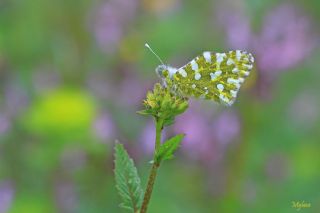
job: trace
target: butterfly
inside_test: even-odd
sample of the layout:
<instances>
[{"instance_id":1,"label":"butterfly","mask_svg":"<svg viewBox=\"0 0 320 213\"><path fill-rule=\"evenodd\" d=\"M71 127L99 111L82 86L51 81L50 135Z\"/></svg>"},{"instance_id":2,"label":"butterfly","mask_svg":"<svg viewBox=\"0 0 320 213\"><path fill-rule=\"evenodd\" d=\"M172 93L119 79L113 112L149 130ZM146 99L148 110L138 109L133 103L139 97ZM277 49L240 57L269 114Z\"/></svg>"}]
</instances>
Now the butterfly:
<instances>
[{"instance_id":1,"label":"butterfly","mask_svg":"<svg viewBox=\"0 0 320 213\"><path fill-rule=\"evenodd\" d=\"M178 94L186 97L205 98L203 99L213 100L224 105L231 106L235 101L240 88L245 79L250 73L253 67L254 62L254 58L251 53L247 53L246 51L236 50L225 53L217 53L206 51L201 54L182 67L177 68L162 64L156 68L156 72L162 80L165 85L172 85L173 90ZM154 53L147 44L145 45ZM156 55L159 59L162 62L160 58Z\"/></svg>"}]
</instances>

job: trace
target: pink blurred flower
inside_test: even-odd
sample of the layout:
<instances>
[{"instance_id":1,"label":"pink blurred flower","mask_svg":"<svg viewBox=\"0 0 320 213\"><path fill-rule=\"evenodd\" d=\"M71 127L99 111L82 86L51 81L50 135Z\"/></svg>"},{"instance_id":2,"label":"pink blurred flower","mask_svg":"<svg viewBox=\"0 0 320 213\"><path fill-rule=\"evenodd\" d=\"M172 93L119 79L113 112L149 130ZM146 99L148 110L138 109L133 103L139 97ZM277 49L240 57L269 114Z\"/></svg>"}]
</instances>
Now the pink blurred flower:
<instances>
[{"instance_id":1,"label":"pink blurred flower","mask_svg":"<svg viewBox=\"0 0 320 213\"><path fill-rule=\"evenodd\" d=\"M145 98L146 92L148 88L151 88L152 84L149 85L143 81L139 79L137 75L131 74L135 72L132 72L130 70L130 74L128 71L125 75L121 76L123 77L121 83L119 84L119 88L117 93L116 93L119 100L123 105L131 106L136 107L140 107L143 99Z\"/></svg>"},{"instance_id":2,"label":"pink blurred flower","mask_svg":"<svg viewBox=\"0 0 320 213\"><path fill-rule=\"evenodd\" d=\"M26 108L28 106L29 98L25 90L14 80L10 79L11 80L7 80L4 84L4 93L2 97L4 103L0 105L1 110L0 111L0 135L5 133L9 131L12 126L12 123L14 119L22 113Z\"/></svg>"},{"instance_id":3,"label":"pink blurred flower","mask_svg":"<svg viewBox=\"0 0 320 213\"><path fill-rule=\"evenodd\" d=\"M140 137L140 140L143 146L143 150L147 153L150 154L154 152L155 144L155 127L153 122L148 122L145 128L144 128Z\"/></svg>"},{"instance_id":4,"label":"pink blurred flower","mask_svg":"<svg viewBox=\"0 0 320 213\"><path fill-rule=\"evenodd\" d=\"M26 92L23 88L18 85L18 83L11 81L9 81L6 86L5 88L4 97L4 108L7 115L11 118L16 117L21 111L27 107L29 100L28 101L28 96Z\"/></svg>"},{"instance_id":5,"label":"pink blurred flower","mask_svg":"<svg viewBox=\"0 0 320 213\"><path fill-rule=\"evenodd\" d=\"M118 44L124 35L125 29L129 24L136 12L138 4L138 1L134 0L111 0L106 2L105 2L99 7L95 13L94 24L94 31L97 42L101 49L109 53L115 51L117 48Z\"/></svg>"},{"instance_id":6,"label":"pink blurred flower","mask_svg":"<svg viewBox=\"0 0 320 213\"><path fill-rule=\"evenodd\" d=\"M214 136L218 142L224 145L227 145L233 141L240 136L240 120L236 112L230 110L226 110L218 115L218 117L214 119L213 128Z\"/></svg>"},{"instance_id":7,"label":"pink blurred flower","mask_svg":"<svg viewBox=\"0 0 320 213\"><path fill-rule=\"evenodd\" d=\"M314 48L317 41L309 19L296 8L292 5L288 4L283 4L268 13L267 14L264 19L260 33L255 33L250 29L249 18L237 11L222 10L222 12L219 19L221 24L224 28L227 35L227 41L229 46L234 49L244 49L254 53L258 74L257 88L255 89L260 97L270 97L270 89L276 78L279 73L292 68L302 61L307 58Z\"/></svg>"},{"instance_id":8,"label":"pink blurred flower","mask_svg":"<svg viewBox=\"0 0 320 213\"><path fill-rule=\"evenodd\" d=\"M112 100L123 106L132 107L136 108L141 106L142 101L145 97L147 89L152 88L152 82L148 82L143 80L137 75L138 71L137 71L131 67L125 67L118 70L113 71L122 77L119 79L113 79L111 74L107 72L96 72L90 74L87 81L87 85L90 91L98 98L104 101Z\"/></svg>"},{"instance_id":9,"label":"pink blurred flower","mask_svg":"<svg viewBox=\"0 0 320 213\"><path fill-rule=\"evenodd\" d=\"M316 39L312 32L312 27L310 22L307 17L302 14L297 8L289 4L285 4L279 6L267 14L262 25L261 33L255 34L250 27L249 18L241 14L240 10L231 12L223 9L224 13L220 13L220 19L221 24L224 28L227 35L227 41L229 46L234 49L244 49L252 51L256 58L258 69L260 71L269 73L282 71L292 67L308 56L315 45Z\"/></svg>"},{"instance_id":10,"label":"pink blurred flower","mask_svg":"<svg viewBox=\"0 0 320 213\"><path fill-rule=\"evenodd\" d=\"M185 133L186 135L182 145L182 149L191 157L197 159L210 159L214 154L216 150L212 147L214 146L214 141L211 134L210 124L207 118L198 112L191 108L189 108L187 112L177 118L176 123L174 129L176 133Z\"/></svg>"},{"instance_id":11,"label":"pink blurred flower","mask_svg":"<svg viewBox=\"0 0 320 213\"><path fill-rule=\"evenodd\" d=\"M11 205L14 195L14 189L12 183L9 181L1 181L0 184L0 213L4 213L8 212L9 209Z\"/></svg>"},{"instance_id":12,"label":"pink blurred flower","mask_svg":"<svg viewBox=\"0 0 320 213\"><path fill-rule=\"evenodd\" d=\"M140 136L140 140L139 140L142 144L144 152L148 153L146 154L151 154L154 152L155 146L155 140L156 134L155 129L155 125L153 121L149 121L146 126L143 130ZM162 133L162 143L166 137L166 131L165 129Z\"/></svg>"},{"instance_id":13,"label":"pink blurred flower","mask_svg":"<svg viewBox=\"0 0 320 213\"><path fill-rule=\"evenodd\" d=\"M191 103L188 111L176 119L176 123L174 127L174 131L176 134L185 132L186 136L182 144L183 149L191 158L198 159L206 161L211 160L218 160L222 158L224 153L225 147L240 135L240 122L238 117L236 113L231 111L227 111L223 112L217 116L214 116L214 110L210 109L211 112L204 110L204 108L200 106L194 105L194 103Z\"/></svg>"},{"instance_id":14,"label":"pink blurred flower","mask_svg":"<svg viewBox=\"0 0 320 213\"><path fill-rule=\"evenodd\" d=\"M3 114L5 113L0 112L0 135L6 133L8 130L9 132L9 130L11 126L11 122L7 115Z\"/></svg>"},{"instance_id":15,"label":"pink blurred flower","mask_svg":"<svg viewBox=\"0 0 320 213\"><path fill-rule=\"evenodd\" d=\"M97 137L104 141L110 140L114 139L116 135L115 130L116 132L116 128L114 123L110 115L110 114L103 112L105 113L103 113L99 115L94 123L94 131Z\"/></svg>"},{"instance_id":16,"label":"pink blurred flower","mask_svg":"<svg viewBox=\"0 0 320 213\"><path fill-rule=\"evenodd\" d=\"M312 32L312 28L309 20L297 10L294 6L285 4L271 11L265 18L260 35L256 37L253 49L254 48L257 59L257 65L262 72L267 72L271 73L286 70L295 66L309 55L313 48L316 40Z\"/></svg>"},{"instance_id":17,"label":"pink blurred flower","mask_svg":"<svg viewBox=\"0 0 320 213\"><path fill-rule=\"evenodd\" d=\"M229 46L233 49L248 49L253 38L249 21L247 17L236 11L227 13L225 10L220 10L218 14L218 21L223 25L224 29L226 32L226 39Z\"/></svg>"},{"instance_id":18,"label":"pink blurred flower","mask_svg":"<svg viewBox=\"0 0 320 213\"><path fill-rule=\"evenodd\" d=\"M59 211L60 212L76 212L76 208L78 203L78 199L75 190L74 185L72 182L68 181L64 181L60 180L55 186L55 197Z\"/></svg>"}]
</instances>

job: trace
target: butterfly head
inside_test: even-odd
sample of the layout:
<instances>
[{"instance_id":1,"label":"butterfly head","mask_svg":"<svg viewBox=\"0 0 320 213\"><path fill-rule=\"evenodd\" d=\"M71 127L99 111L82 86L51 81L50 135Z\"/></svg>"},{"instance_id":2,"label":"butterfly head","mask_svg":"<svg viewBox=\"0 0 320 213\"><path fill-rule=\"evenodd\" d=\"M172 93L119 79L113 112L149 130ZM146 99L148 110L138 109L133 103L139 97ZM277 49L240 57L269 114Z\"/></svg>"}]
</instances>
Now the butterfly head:
<instances>
[{"instance_id":1,"label":"butterfly head","mask_svg":"<svg viewBox=\"0 0 320 213\"><path fill-rule=\"evenodd\" d=\"M164 73L167 69L168 71L167 66L168 65L159 65L155 70L157 74L160 78L163 78L164 77Z\"/></svg>"},{"instance_id":2,"label":"butterfly head","mask_svg":"<svg viewBox=\"0 0 320 213\"><path fill-rule=\"evenodd\" d=\"M172 77L177 71L177 69L175 68L164 64L160 57L154 52L150 46L146 43L145 46L147 48L156 56L161 63L161 65L159 65L156 69L156 73L157 73L159 77L163 79L167 77L172 78Z\"/></svg>"},{"instance_id":3,"label":"butterfly head","mask_svg":"<svg viewBox=\"0 0 320 213\"><path fill-rule=\"evenodd\" d=\"M171 67L172 66L161 64L163 65L159 65L156 69L156 72L160 78L165 78L167 77L172 78L173 75L177 72L177 68Z\"/></svg>"}]
</instances>

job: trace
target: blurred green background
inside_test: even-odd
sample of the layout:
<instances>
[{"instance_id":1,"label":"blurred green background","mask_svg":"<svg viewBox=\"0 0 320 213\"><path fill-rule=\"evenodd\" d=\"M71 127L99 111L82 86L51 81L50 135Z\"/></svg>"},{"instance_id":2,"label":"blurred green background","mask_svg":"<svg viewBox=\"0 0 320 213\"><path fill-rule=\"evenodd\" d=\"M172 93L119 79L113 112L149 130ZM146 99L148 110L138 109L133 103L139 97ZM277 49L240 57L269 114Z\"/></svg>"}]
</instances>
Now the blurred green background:
<instances>
[{"instance_id":1,"label":"blurred green background","mask_svg":"<svg viewBox=\"0 0 320 213\"><path fill-rule=\"evenodd\" d=\"M295 212L291 202L311 203L311 208L302 208L301 212L320 212L320 94L320 61L319 36L320 2L315 0L301 1L251 0L228 1L156 0L67 0L46 1L42 0L0 0L0 9L0 213L24 213L75 212L79 213L126 212L118 207L120 199L114 187L113 168L113 147L115 139L119 139L126 147L138 166L144 187L150 166L147 162L151 159L154 140L154 127L151 119L136 114L146 93L158 79L154 71L159 62L144 46L145 41L151 45L165 62L180 67L205 50L223 52L233 49L242 49L253 53L256 60L254 70L246 82L235 105L229 108L207 101L192 100L188 111L179 117L174 126L165 130L165 138L181 132L188 134L175 159L164 163L161 167L149 209L150 213L275 212Z\"/></svg>"}]
</instances>

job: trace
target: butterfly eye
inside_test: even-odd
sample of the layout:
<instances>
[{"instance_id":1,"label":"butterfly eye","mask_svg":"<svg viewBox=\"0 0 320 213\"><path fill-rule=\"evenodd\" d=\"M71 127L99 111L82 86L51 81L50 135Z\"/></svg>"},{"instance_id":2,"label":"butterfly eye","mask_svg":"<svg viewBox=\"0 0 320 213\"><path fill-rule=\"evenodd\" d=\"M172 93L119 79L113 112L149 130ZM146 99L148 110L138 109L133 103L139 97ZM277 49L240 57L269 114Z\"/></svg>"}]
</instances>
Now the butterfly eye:
<instances>
[{"instance_id":1,"label":"butterfly eye","mask_svg":"<svg viewBox=\"0 0 320 213\"><path fill-rule=\"evenodd\" d=\"M159 77L163 78L164 76L164 71L167 70L167 66L165 65L159 65L156 69L156 73L157 73Z\"/></svg>"}]
</instances>

